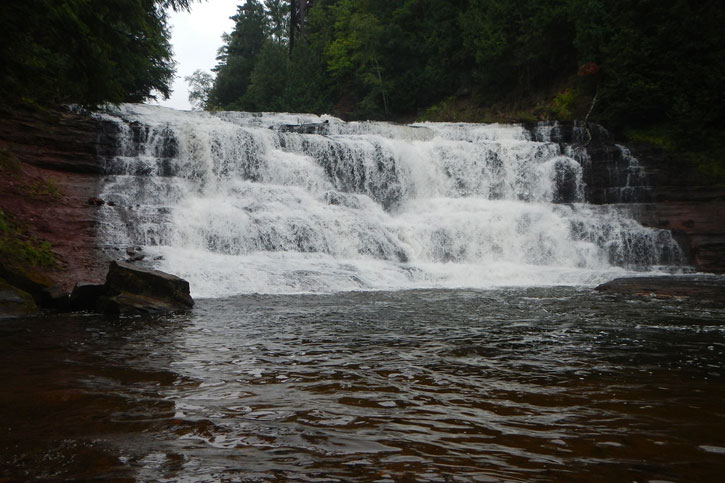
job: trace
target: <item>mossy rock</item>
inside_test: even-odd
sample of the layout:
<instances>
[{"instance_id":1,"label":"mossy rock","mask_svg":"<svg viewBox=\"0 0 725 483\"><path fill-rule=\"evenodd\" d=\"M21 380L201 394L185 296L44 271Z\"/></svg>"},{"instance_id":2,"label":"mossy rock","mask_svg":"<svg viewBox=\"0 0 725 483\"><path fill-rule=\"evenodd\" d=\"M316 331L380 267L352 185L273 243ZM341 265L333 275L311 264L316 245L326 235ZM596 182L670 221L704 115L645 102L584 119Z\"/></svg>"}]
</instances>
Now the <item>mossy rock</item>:
<instances>
[{"instance_id":1,"label":"mossy rock","mask_svg":"<svg viewBox=\"0 0 725 483\"><path fill-rule=\"evenodd\" d=\"M4 280L0 278L0 319L31 316L39 314L40 310L34 301L33 297L28 293L20 289L9 284Z\"/></svg>"}]
</instances>

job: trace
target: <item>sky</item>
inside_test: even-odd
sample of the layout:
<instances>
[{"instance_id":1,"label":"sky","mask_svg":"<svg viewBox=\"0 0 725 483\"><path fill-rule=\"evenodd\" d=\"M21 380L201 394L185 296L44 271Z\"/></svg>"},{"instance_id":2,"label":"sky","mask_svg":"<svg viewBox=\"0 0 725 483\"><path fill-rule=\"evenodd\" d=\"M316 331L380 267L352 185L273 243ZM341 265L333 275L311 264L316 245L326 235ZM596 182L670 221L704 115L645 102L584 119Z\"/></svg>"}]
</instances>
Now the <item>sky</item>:
<instances>
[{"instance_id":1,"label":"sky","mask_svg":"<svg viewBox=\"0 0 725 483\"><path fill-rule=\"evenodd\" d=\"M228 18L236 13L236 7L242 0L206 0L192 3L191 12L169 12L169 19L172 30L171 42L174 50L174 58L177 63L172 95L168 100L160 100L158 104L169 107L185 110L191 109L188 99L188 87L182 78L190 75L198 68L209 72L216 64L217 51L222 44L222 33L231 33L233 26L233 21Z\"/></svg>"}]
</instances>

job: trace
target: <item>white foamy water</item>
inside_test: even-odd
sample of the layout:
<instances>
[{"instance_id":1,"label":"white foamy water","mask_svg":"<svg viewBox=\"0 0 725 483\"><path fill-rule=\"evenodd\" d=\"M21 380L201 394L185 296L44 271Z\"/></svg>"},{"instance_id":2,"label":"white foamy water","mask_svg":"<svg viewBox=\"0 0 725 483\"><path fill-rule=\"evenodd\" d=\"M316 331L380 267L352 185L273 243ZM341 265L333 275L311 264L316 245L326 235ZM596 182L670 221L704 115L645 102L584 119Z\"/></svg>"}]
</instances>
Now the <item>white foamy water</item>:
<instances>
[{"instance_id":1,"label":"white foamy water","mask_svg":"<svg viewBox=\"0 0 725 483\"><path fill-rule=\"evenodd\" d=\"M613 209L586 204L580 163L569 155L575 149L547 141L542 129L533 137L521 126L430 123L403 126L372 122L346 123L332 117L294 114L194 113L142 105L125 105L103 117L118 123L120 135L118 154L110 163L102 197L115 205L104 207L101 231L108 247L143 246L154 267L189 279L194 297L215 297L246 293L285 293L426 288L479 288L538 285L591 285L637 270L641 272L679 261L679 250L668 231L645 228ZM288 126L302 125L304 134ZM577 159L586 158L579 147Z\"/></svg>"}]
</instances>

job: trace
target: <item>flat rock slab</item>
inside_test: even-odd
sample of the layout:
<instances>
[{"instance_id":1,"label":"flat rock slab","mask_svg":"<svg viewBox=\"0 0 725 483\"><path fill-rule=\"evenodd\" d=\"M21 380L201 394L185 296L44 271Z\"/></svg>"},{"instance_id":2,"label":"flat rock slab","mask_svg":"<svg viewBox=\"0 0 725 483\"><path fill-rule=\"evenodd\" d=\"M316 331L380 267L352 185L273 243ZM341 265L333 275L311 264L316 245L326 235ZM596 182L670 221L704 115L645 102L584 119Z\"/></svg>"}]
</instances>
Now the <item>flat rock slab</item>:
<instances>
[{"instance_id":1,"label":"flat rock slab","mask_svg":"<svg viewBox=\"0 0 725 483\"><path fill-rule=\"evenodd\" d=\"M668 276L646 277L630 277L616 279L597 286L596 291L638 296L652 296L664 298L687 297L706 299L725 304L725 276L695 276Z\"/></svg>"}]
</instances>

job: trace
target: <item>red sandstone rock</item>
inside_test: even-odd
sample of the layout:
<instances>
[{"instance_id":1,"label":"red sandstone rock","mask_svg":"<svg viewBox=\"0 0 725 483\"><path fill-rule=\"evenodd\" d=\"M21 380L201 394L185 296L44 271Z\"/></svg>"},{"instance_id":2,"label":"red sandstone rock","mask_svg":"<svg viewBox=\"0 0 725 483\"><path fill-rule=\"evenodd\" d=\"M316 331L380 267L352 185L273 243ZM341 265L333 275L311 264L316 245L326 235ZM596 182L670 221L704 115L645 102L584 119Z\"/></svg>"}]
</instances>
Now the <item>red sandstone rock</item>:
<instances>
[{"instance_id":1,"label":"red sandstone rock","mask_svg":"<svg viewBox=\"0 0 725 483\"><path fill-rule=\"evenodd\" d=\"M88 205L87 200L98 195L103 162L99 153L108 152L111 141L100 133L101 125L93 119L67 112L14 112L10 114L0 111L0 150L11 154L18 167L12 172L0 173L0 208L25 230L28 235L49 242L58 262L58 267L46 272L52 283L68 293L78 280L102 282L108 262L99 249L96 234L96 216L101 207Z\"/></svg>"}]
</instances>

